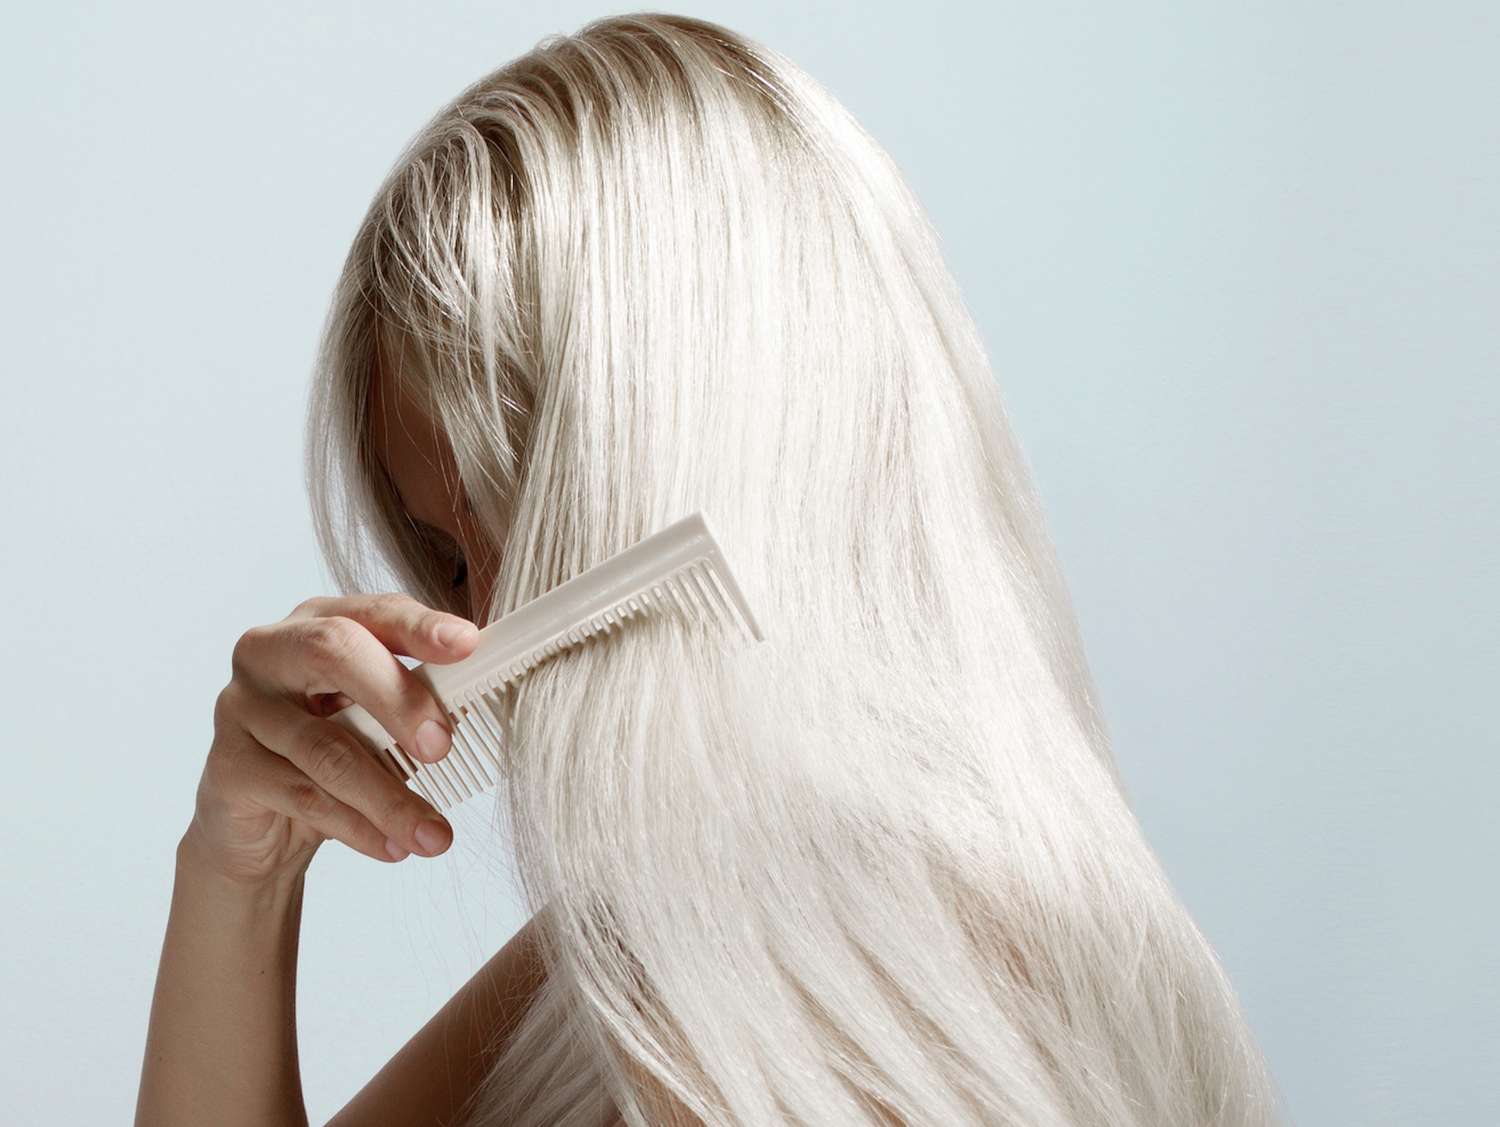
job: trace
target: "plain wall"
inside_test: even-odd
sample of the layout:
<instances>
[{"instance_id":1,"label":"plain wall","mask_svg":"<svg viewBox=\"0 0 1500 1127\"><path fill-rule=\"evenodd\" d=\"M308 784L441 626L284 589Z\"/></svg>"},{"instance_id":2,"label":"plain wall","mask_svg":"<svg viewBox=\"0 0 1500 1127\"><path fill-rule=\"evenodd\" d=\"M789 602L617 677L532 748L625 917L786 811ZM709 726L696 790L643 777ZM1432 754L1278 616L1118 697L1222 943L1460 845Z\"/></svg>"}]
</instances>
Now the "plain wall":
<instances>
[{"instance_id":1,"label":"plain wall","mask_svg":"<svg viewBox=\"0 0 1500 1127\"><path fill-rule=\"evenodd\" d=\"M801 1L678 7L763 39L823 80L892 153L931 212L991 357L1047 506L1131 797L1148 837L1236 983L1298 1124L1476 1125L1500 1122L1495 878L1496 458L1500 233L1500 16L1486 3L807 4ZM88 5L74 1L13 14L0 53L5 133L4 409L0 414L7 743L1 1064L11 1124L124 1123L132 1112L178 837L186 825L234 639L329 585L315 550L301 482L300 419L316 335L354 226L400 147L444 100L542 38L621 8L461 4ZM302 1070L311 1120L326 1120L522 921L487 804L465 808L452 856L385 867L331 842L308 875L298 989Z\"/></svg>"}]
</instances>

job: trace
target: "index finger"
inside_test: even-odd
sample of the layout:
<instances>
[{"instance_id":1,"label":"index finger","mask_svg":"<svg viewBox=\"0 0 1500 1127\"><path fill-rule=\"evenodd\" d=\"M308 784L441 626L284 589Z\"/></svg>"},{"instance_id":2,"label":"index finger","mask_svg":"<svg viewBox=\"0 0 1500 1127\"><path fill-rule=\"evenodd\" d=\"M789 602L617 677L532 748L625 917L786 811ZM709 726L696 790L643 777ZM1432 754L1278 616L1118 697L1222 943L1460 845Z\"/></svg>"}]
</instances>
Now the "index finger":
<instances>
[{"instance_id":1,"label":"index finger","mask_svg":"<svg viewBox=\"0 0 1500 1127\"><path fill-rule=\"evenodd\" d=\"M470 620L426 606L411 596L400 591L342 596L316 596L303 600L286 618L300 618L338 616L348 618L362 625L391 651L425 662L445 663L460 660L472 651L478 639L479 628Z\"/></svg>"},{"instance_id":2,"label":"index finger","mask_svg":"<svg viewBox=\"0 0 1500 1127\"><path fill-rule=\"evenodd\" d=\"M428 763L442 758L449 748L451 733L444 704L419 676L398 660L389 647L358 621L337 613L320 616L299 614L272 625L253 628L243 635L232 656L236 676L264 691L301 701L340 694L359 704L410 754ZM329 610L340 609L337 602L330 602ZM321 704L316 711L327 712Z\"/></svg>"}]
</instances>

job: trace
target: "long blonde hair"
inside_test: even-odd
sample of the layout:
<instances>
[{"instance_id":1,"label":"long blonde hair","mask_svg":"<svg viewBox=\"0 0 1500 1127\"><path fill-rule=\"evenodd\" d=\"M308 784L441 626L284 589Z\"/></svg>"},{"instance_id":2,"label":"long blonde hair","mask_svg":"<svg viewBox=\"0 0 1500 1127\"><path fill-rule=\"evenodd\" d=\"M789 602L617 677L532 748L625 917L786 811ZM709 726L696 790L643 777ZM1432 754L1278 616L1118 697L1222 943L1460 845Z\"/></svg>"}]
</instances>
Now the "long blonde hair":
<instances>
[{"instance_id":1,"label":"long blonde hair","mask_svg":"<svg viewBox=\"0 0 1500 1127\"><path fill-rule=\"evenodd\" d=\"M466 497L502 555L487 622L696 509L705 511L767 633L763 645L736 648L690 622L648 618L547 660L507 698L508 803L523 891L540 918L548 978L469 1109L471 1125L772 1124L1246 1125L1276 1121L1275 1092L1220 964L1165 879L1122 793L1065 586L995 378L926 216L889 157L824 89L783 56L711 22L653 12L600 19L556 37L461 91L403 151L361 225L333 298L308 411L308 481L321 547L342 590L363 590L378 558L425 603L454 610L442 558L411 532L369 450L367 398L373 371L397 347L408 360L392 367L422 398L451 443Z\"/></svg>"}]
</instances>

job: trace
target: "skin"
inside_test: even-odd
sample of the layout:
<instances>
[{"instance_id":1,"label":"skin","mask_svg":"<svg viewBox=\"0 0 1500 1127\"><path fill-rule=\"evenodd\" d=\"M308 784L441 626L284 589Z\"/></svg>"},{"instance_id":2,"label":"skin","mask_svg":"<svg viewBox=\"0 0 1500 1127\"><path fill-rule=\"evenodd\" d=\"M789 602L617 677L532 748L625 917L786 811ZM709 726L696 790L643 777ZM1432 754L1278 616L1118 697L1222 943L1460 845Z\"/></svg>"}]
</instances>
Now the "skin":
<instances>
[{"instance_id":1,"label":"skin","mask_svg":"<svg viewBox=\"0 0 1500 1127\"><path fill-rule=\"evenodd\" d=\"M458 547L467 563L467 580L461 591L468 596L470 617L474 619L487 607L500 562L463 496L451 447L421 408L398 384L376 379L370 400L373 443L407 514Z\"/></svg>"},{"instance_id":2,"label":"skin","mask_svg":"<svg viewBox=\"0 0 1500 1127\"><path fill-rule=\"evenodd\" d=\"M421 797L386 773L329 714L353 700L364 706L412 753L431 762L446 753L449 742L442 707L394 656L398 652L426 662L452 662L470 654L479 634L475 623L425 607L403 594L304 599L281 621L246 629L231 652L231 677L214 704L214 734L197 792L194 815L177 848L173 894L149 1022L135 1121L138 1127L307 1125L298 1064L295 1012L296 957L306 870L317 849L331 838L385 865L443 853L452 843L452 826ZM330 1127L452 1124L543 980L534 917L446 1003L330 1122ZM415 404L377 381L372 402L376 446L409 515L446 535L468 563L467 595L471 612L486 605L498 565L462 496L450 448ZM417 730L425 719L444 732L436 747L425 751ZM459 628L451 642L435 633L443 625Z\"/></svg>"}]
</instances>

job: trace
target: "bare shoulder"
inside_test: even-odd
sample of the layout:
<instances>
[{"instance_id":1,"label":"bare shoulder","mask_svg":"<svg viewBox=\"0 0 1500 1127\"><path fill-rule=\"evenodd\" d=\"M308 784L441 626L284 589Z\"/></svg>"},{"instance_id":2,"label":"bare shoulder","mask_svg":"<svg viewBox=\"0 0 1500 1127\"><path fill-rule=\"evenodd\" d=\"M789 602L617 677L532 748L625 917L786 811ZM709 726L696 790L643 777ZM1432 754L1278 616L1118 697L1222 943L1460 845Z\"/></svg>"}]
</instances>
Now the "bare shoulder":
<instances>
[{"instance_id":1,"label":"bare shoulder","mask_svg":"<svg viewBox=\"0 0 1500 1127\"><path fill-rule=\"evenodd\" d=\"M372 1127L394 1123L419 1127L450 1127L459 1110L483 1080L508 1036L513 1033L546 976L538 940L539 914L533 917L454 994L451 998L329 1122L326 1127Z\"/></svg>"}]
</instances>

